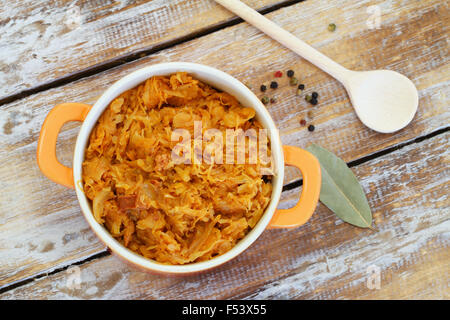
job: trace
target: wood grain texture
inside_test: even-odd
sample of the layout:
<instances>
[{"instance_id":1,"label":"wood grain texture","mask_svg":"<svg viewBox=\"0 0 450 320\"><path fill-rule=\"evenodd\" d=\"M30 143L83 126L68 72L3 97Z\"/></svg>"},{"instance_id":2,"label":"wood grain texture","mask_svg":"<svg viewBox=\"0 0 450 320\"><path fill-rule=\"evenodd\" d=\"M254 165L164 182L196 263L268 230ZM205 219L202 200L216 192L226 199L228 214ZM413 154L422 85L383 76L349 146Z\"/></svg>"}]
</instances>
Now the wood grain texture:
<instances>
[{"instance_id":1,"label":"wood grain texture","mask_svg":"<svg viewBox=\"0 0 450 320\"><path fill-rule=\"evenodd\" d=\"M358 70L380 68L389 68L404 73L416 83L420 93L419 111L412 123L406 129L394 134L379 134L366 128L357 120L344 90L340 84L245 23L240 24L159 52L139 60L60 87L42 92L0 107L0 182L3 191L0 195L0 262L0 287L63 267L105 250L82 218L74 192L49 181L41 175L35 161L36 143L41 125L48 111L57 103L72 101L94 103L104 90L116 80L134 70L153 63L184 60L202 63L216 67L252 85L257 94L262 95L257 89L261 83L270 81L275 70L294 69L301 82L306 83L305 93L320 92L319 106L312 108L300 97L295 96L295 89L287 84L286 77L279 80L280 87L274 92L278 97L278 103L268 105L268 109L278 126L284 143L304 147L313 141L329 149L347 161L358 159L448 126L450 118L449 105L449 59L445 29L448 12L445 4L439 1L342 1L338 10L326 0L300 3L267 15L271 19L346 66ZM74 143L78 129L76 123L65 126L58 142L59 155L64 164L70 165ZM381 29L369 30L366 25L368 5L378 4L382 10ZM299 125L299 119L305 117L307 111L312 111L316 131L312 134ZM300 178L298 172L287 169L286 183ZM325 28L331 20L339 26L335 33L329 33ZM330 236L339 244L342 236L333 232ZM311 242L317 235L311 233L306 236ZM232 264L241 269L247 266ZM305 18L299 20L299 11Z\"/></svg>"},{"instance_id":2,"label":"wood grain texture","mask_svg":"<svg viewBox=\"0 0 450 320\"><path fill-rule=\"evenodd\" d=\"M144 52L202 31L230 20L234 16L212 0L153 0L149 1L135 0L122 0L118 1L106 0L95 1L83 0L74 0L55 1L50 5L46 5L39 1L24 0L22 1L7 1L0 4L0 90L0 99L27 89L33 88L128 55ZM261 9L285 2L282 0L243 0L254 9Z\"/></svg>"},{"instance_id":3,"label":"wood grain texture","mask_svg":"<svg viewBox=\"0 0 450 320\"><path fill-rule=\"evenodd\" d=\"M450 298L449 274L450 266L450 201L447 192L450 186L450 153L449 149L450 133L446 133L420 143L416 143L353 168L368 196L378 232L354 227L341 221L326 208L320 205L310 222L299 228L288 230L268 230L245 252L230 262L213 271L196 276L177 278L151 275L134 270L112 255L77 266L81 282L79 288L69 287L74 270L70 269L35 281L0 295L1 299L186 299L244 298L249 299L305 299L366 299L370 298L387 299L391 298L404 299ZM380 269L380 289L369 289L366 284L369 276L366 269L371 266ZM281 205L288 206L295 201L298 190L291 190Z\"/></svg>"}]
</instances>

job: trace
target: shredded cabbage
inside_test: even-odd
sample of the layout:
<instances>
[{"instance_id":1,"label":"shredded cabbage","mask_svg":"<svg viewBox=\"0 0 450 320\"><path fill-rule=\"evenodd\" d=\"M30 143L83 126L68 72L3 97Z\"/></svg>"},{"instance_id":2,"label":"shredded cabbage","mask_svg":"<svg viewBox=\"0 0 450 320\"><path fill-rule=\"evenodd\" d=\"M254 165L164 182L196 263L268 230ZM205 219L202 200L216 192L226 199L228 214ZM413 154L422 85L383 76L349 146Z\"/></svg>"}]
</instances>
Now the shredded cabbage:
<instances>
[{"instance_id":1,"label":"shredded cabbage","mask_svg":"<svg viewBox=\"0 0 450 320\"><path fill-rule=\"evenodd\" d=\"M91 134L83 165L83 184L86 195L92 201L93 213L97 222L104 225L113 236L126 247L150 259L169 264L183 264L207 260L228 251L256 225L270 201L272 190L271 180L264 179L261 170L264 164L217 164L213 163L189 164L175 164L171 158L171 152L176 143L171 140L172 131L180 127L189 130L194 146L194 121L201 121L203 131L215 127L225 136L225 129L261 129L261 125L255 118L255 110L241 106L237 99L225 92L220 92L185 73L180 72L169 76L155 76L113 100L101 116ZM203 151L193 149L195 154ZM267 147L270 155L269 142Z\"/></svg>"}]
</instances>

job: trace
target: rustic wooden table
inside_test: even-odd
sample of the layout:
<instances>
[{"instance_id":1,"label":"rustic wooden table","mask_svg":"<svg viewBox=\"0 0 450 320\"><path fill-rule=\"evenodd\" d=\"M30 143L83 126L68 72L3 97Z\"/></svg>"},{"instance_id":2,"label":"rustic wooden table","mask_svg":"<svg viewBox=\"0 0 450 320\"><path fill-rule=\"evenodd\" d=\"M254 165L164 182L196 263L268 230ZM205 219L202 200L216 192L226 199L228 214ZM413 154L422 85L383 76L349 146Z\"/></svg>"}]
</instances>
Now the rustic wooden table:
<instances>
[{"instance_id":1,"label":"rustic wooden table","mask_svg":"<svg viewBox=\"0 0 450 320\"><path fill-rule=\"evenodd\" d=\"M379 134L364 127L356 118L343 87L335 80L209 0L133 1L60 1L45 5L31 0L0 3L0 236L0 299L136 299L286 298L291 299L450 299L450 212L449 119L450 68L448 46L450 15L447 1L315 0L249 0L243 1L348 68L362 70L386 68L401 72L414 81L421 95L418 112L409 127L393 134ZM274 71L293 69L306 86L306 93L320 92L320 104L313 108L296 95L283 77L276 92L279 101L267 106L280 130L283 143L303 147L315 142L333 151L347 162L361 182L370 202L377 231L357 228L342 222L323 205L319 205L312 219L297 230L268 230L242 255L216 270L193 277L173 278L140 273L111 256L89 228L80 211L74 191L52 183L39 172L35 157L37 140L43 119L52 107L61 102L93 103L106 88L121 77L143 66L166 61L192 61L216 67L253 86L253 91L260 96L259 85L272 79ZM63 163L70 165L79 124L67 124L58 138L58 155ZM290 207L298 196L300 174L294 170L287 170L281 206ZM311 133L298 123L311 109L316 130ZM333 21L337 26L336 32L328 32L327 27Z\"/></svg>"}]
</instances>

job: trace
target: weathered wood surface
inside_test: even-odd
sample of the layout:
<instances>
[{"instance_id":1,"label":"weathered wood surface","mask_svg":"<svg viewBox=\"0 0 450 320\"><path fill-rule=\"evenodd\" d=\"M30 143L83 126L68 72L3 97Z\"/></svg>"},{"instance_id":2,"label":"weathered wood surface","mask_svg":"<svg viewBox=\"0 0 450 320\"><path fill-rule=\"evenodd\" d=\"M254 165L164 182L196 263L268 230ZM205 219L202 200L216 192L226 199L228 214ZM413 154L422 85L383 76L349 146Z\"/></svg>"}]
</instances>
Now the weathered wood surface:
<instances>
[{"instance_id":1,"label":"weathered wood surface","mask_svg":"<svg viewBox=\"0 0 450 320\"><path fill-rule=\"evenodd\" d=\"M274 70L294 69L307 87L306 94L316 89L320 94L320 104L312 109L302 98L294 95L295 90L287 85L287 79L283 78L276 92L278 102L267 107L281 131L283 143L302 146L315 142L333 151L347 161L355 160L446 127L450 121L449 102L449 58L445 28L449 9L441 1L396 1L389 3L381 1L341 1L337 10L328 0L303 2L274 12L267 16L349 68L358 69L390 68L403 73L415 82L420 92L419 111L412 123L402 131L388 135L378 134L363 127L354 114L343 88L334 80L244 23L199 38L159 52L139 60L57 88L45 91L0 107L0 182L3 191L0 195L0 262L0 288L71 264L106 250L90 230L81 215L74 192L54 184L41 175L35 161L36 142L42 122L48 112L55 104L70 101L93 103L108 86L124 75L143 66L159 62L184 60L207 64L219 68L252 85L258 94L259 83L270 81ZM70 164L78 125L67 125L59 140L59 154L64 163ZM368 15L366 7L378 3L382 12L381 29L369 30L366 25ZM310 133L298 123L308 110L313 110L316 132ZM341 234L333 231L329 236L332 243L344 246ZM293 170L288 170L286 182L297 180L300 176ZM335 33L329 33L325 28L331 20L339 26ZM312 241L321 235L310 233L302 241ZM246 265L233 262L233 266L245 269ZM346 241L351 241L354 233L350 233ZM306 17L299 20L298 12ZM284 269L286 274L295 271ZM226 273L220 276L225 280Z\"/></svg>"},{"instance_id":2,"label":"weathered wood surface","mask_svg":"<svg viewBox=\"0 0 450 320\"><path fill-rule=\"evenodd\" d=\"M106 0L96 1L84 0L74 1L70 0L54 1L49 5L39 1L24 0L20 1L3 1L0 6L0 99L50 82L117 59L147 51L202 32L232 19L233 15L212 0L153 0L149 1L135 0L122 0L118 1ZM281 0L243 0L255 9L262 9L285 2Z\"/></svg>"},{"instance_id":3,"label":"weathered wood surface","mask_svg":"<svg viewBox=\"0 0 450 320\"><path fill-rule=\"evenodd\" d=\"M69 269L35 281L0 295L0 299L64 299L68 298L97 299L186 299L247 298L270 299L289 298L339 299L352 298L405 299L450 298L449 274L450 266L450 218L448 190L450 186L450 152L448 148L450 133L446 133L420 143L416 143L353 168L367 194L374 214L377 231L356 228L339 220L324 206L320 205L310 222L300 228L289 230L268 230L245 252L232 261L216 270L199 275L185 278L173 278L148 274L132 269L114 255L94 260L79 266L77 271ZM368 267L380 269L380 287L367 287ZM283 205L288 205L296 196L298 189L292 191ZM76 289L73 279L74 273L80 276L80 286Z\"/></svg>"}]
</instances>

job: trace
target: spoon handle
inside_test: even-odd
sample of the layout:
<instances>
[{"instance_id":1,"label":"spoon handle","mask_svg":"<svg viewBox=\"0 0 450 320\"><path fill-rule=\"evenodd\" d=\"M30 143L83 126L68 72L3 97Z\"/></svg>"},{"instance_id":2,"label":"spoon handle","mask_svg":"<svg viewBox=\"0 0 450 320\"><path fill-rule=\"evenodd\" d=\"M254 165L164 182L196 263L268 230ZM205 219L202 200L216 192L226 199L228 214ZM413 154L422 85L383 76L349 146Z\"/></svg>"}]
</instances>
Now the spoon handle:
<instances>
[{"instance_id":1,"label":"spoon handle","mask_svg":"<svg viewBox=\"0 0 450 320\"><path fill-rule=\"evenodd\" d=\"M345 68L318 51L295 36L282 28L273 22L238 0L214 0L243 19L268 35L272 38L293 51L332 76L341 82L346 82L344 81L349 78L347 76L351 71Z\"/></svg>"}]
</instances>

